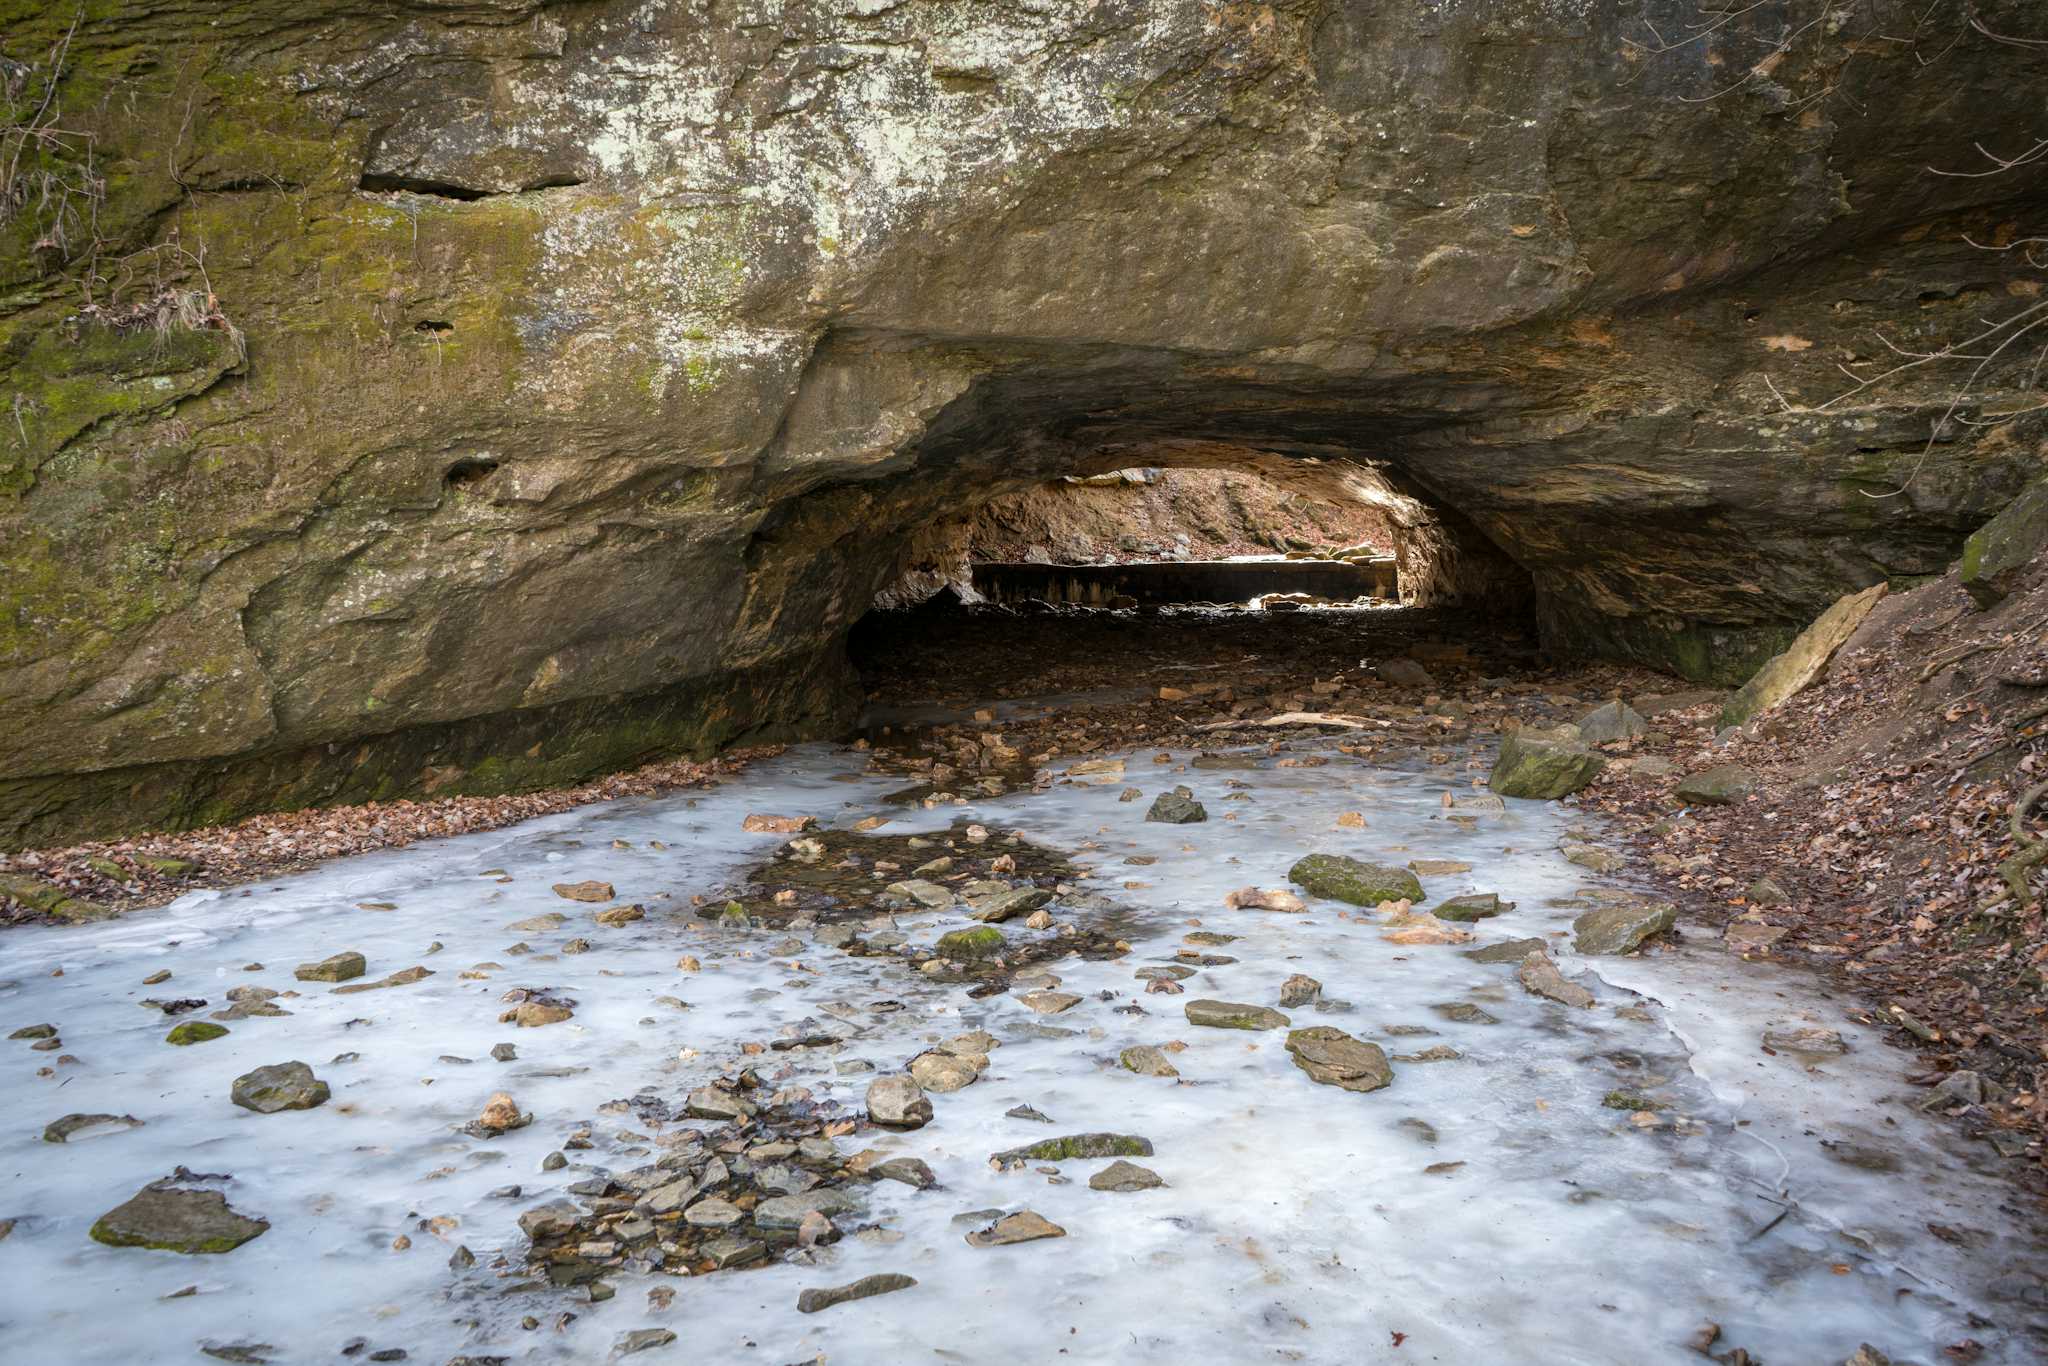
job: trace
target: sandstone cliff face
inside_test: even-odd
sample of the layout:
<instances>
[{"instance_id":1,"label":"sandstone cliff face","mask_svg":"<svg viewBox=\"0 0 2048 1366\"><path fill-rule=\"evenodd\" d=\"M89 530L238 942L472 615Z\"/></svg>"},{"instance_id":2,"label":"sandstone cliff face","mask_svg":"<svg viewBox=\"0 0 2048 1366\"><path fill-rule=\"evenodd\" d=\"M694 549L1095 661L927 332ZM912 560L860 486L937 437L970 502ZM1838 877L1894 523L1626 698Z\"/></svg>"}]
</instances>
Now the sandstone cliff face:
<instances>
[{"instance_id":1,"label":"sandstone cliff face","mask_svg":"<svg viewBox=\"0 0 2048 1366\"><path fill-rule=\"evenodd\" d=\"M1936 178L2037 127L2048 52L1996 43L1955 20L1906 42L1922 6L1845 4L1816 24L1776 3L1663 53L1700 15L1690 0L1329 0L1317 3L546 0L249 0L204 6L0 0L11 144L79 197L24 202L0 231L0 834L15 844L330 798L504 788L576 775L652 752L832 728L850 705L837 650L921 526L995 492L1133 465L1247 466L1272 457L1371 462L1475 560L1503 553L1529 575L1555 640L1731 680L1845 590L1935 572L2043 463L2024 370L1994 365L1930 448L1928 430L1962 376L1930 365L1850 396L1839 362L1882 369L1884 342L1932 348L2033 304L2041 284L2022 252L1981 251L2048 222L2037 177ZM2033 33L2025 0L1977 5L1992 32ZM62 68L43 123L35 97Z\"/></svg>"}]
</instances>

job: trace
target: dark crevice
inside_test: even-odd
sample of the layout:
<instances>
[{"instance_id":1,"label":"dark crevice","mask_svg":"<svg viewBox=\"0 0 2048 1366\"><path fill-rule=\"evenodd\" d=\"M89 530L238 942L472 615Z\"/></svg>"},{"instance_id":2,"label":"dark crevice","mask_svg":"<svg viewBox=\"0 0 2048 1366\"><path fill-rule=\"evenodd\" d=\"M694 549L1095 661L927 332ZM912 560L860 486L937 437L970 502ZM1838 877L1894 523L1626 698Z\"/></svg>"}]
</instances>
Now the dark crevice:
<instances>
[{"instance_id":1,"label":"dark crevice","mask_svg":"<svg viewBox=\"0 0 2048 1366\"><path fill-rule=\"evenodd\" d=\"M413 328L415 332L427 334L438 334L452 332L454 328L452 323L445 320L425 319L416 323Z\"/></svg>"},{"instance_id":2,"label":"dark crevice","mask_svg":"<svg viewBox=\"0 0 2048 1366\"><path fill-rule=\"evenodd\" d=\"M478 484L499 468L499 462L487 459L463 459L450 466L444 475L443 482L446 487L453 489L464 489Z\"/></svg>"},{"instance_id":3,"label":"dark crevice","mask_svg":"<svg viewBox=\"0 0 2048 1366\"><path fill-rule=\"evenodd\" d=\"M404 192L465 202L470 202L486 198L494 192L432 179L373 173L365 173L360 179L358 187L367 192L380 193Z\"/></svg>"}]
</instances>

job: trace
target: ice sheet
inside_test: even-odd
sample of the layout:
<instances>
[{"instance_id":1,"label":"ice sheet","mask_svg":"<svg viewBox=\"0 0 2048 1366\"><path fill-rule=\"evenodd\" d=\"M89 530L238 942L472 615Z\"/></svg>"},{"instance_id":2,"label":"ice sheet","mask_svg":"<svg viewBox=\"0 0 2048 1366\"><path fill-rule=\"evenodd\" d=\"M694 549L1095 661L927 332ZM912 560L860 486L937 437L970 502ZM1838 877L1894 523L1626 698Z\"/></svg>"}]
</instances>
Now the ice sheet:
<instances>
[{"instance_id":1,"label":"ice sheet","mask_svg":"<svg viewBox=\"0 0 2048 1366\"><path fill-rule=\"evenodd\" d=\"M1212 816L1198 826L1149 825L1111 782L891 816L888 833L941 829L964 816L1066 849L1094 867L1087 889L1129 906L1139 926L1126 959L1053 968L1083 1004L1045 1020L1005 995L977 1001L889 960L850 958L818 945L772 959L775 932L683 929L691 893L713 893L784 838L740 831L747 812L807 813L841 826L872 812L901 779L862 775L860 755L807 745L706 794L612 802L501 831L390 851L88 928L16 931L0 942L0 1033L47 1020L80 1063L35 1076L55 1055L4 1041L1 1216L19 1220L0 1248L0 1340L63 1363L192 1360L200 1343L269 1343L271 1361L329 1361L352 1338L437 1363L459 1353L532 1361L602 1361L622 1332L666 1326L679 1338L636 1361L891 1362L1639 1362L1699 1360L1685 1346L1704 1323L1772 1364L1841 1362L1863 1341L1910 1360L1974 1336L1993 1363L2035 1360L1991 1290L2022 1245L1990 1182L1963 1169L1947 1134L1900 1104L1899 1063L1794 974L1759 977L1701 952L1598 962L1597 1007L1577 1012L1524 994L1508 966L1474 963L1453 947L1400 947L1330 902L1299 916L1223 909L1233 887L1277 887L1302 852L1469 860L1472 873L1424 879L1429 899L1493 890L1518 908L1477 928L1481 941L1563 931L1573 912L1544 907L1585 880L1555 850L1571 812L1522 801L1467 832L1443 818L1442 792L1469 774L1380 768L1330 751L1327 767L1212 771L1129 753L1125 779L1152 793L1186 782ZM645 1163L645 1124L600 1108L650 1086L672 1100L736 1064L740 1045L828 1015L824 1003L848 1006L859 1031L842 1050L788 1053L786 1079L857 1109L869 1077L834 1074L848 1057L894 1068L938 1038L981 1027L1005 1040L981 1081L933 1100L937 1119L921 1131L841 1139L930 1161L941 1190L877 1184L865 1218L902 1236L891 1243L848 1237L804 1264L689 1278L620 1276L603 1304L563 1291L504 1294L521 1258L516 1216L592 1172ZM1268 1004L1301 971L1353 1011L1289 1010L1295 1025L1331 1024L1400 1054L1448 1043L1462 1060L1396 1066L1393 1086L1364 1096L1310 1083L1284 1053L1284 1034L1190 1028L1181 1006L1201 996ZM231 1174L230 1203L272 1221L269 1233L223 1257L108 1249L86 1237L93 1219L177 1165ZM1167 1188L1123 1195L1088 1189L1097 1161L1060 1163L1060 1177L990 1170L989 1152L1051 1135L1105 1129L1146 1135ZM222 997L244 983L302 990L285 1018L232 1021L227 1039L176 1049L144 997ZM334 1092L321 1109L260 1117L228 1103L234 1076L287 1058L308 1061ZM1178 996L1144 994L1133 972L1173 953L1193 923L1242 937ZM348 996L292 981L292 967L349 948L368 956L371 979L420 963L436 974L416 984ZM1755 1048L1764 1024L1805 1015L1845 1031L1856 1051L1810 1071ZM956 1214L1028 1207L1066 1227L1069 1237L1001 1249L968 1248ZM915 1289L801 1317L796 1294L887 1270L916 1276ZM608 930L549 887L592 877L650 908L646 921ZM573 1021L532 1030L497 1023L512 986L548 986L579 1001ZM499 1088L536 1116L531 1127L485 1141L458 1131ZM61 1114L132 1113L147 1127L54 1145L39 1136ZM1180 1083L1118 1070L1121 1047L1177 1041ZM1649 1130L1600 1102L1616 1088L1663 1096L1674 1122ZM899 918L918 944L971 922L947 912ZM580 1126L596 1145L552 1174L540 1162ZM1454 1024L1430 1006L1478 1003L1500 1023ZM1819 1139L1843 1139L1893 1169L1847 1165ZM513 932L509 923L555 910L570 918L559 931ZM1005 1117L1020 1102L1052 1116L1054 1127ZM1930 1236L1929 1222L1966 1231L1961 1245ZM1364 811L1367 829L1336 828L1344 810ZM666 1311L648 1303L653 1284L675 1289ZM1555 940L1567 974L1589 968ZM479 1264L450 1269L457 1243ZM1063 920L1103 914L1055 904Z\"/></svg>"}]
</instances>

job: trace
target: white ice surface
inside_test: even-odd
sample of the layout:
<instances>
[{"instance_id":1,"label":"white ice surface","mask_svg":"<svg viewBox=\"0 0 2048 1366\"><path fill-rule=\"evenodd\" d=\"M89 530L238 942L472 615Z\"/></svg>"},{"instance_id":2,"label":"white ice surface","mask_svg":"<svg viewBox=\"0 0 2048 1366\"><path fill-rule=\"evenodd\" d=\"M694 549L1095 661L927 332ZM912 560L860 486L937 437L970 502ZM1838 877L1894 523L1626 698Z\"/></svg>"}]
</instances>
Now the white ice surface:
<instances>
[{"instance_id":1,"label":"white ice surface","mask_svg":"<svg viewBox=\"0 0 2048 1366\"><path fill-rule=\"evenodd\" d=\"M1897 1056L1847 1024L1804 978L1740 968L1702 952L1599 962L1598 1007L1576 1012L1523 994L1507 965L1474 964L1453 947L1398 947L1330 902L1299 916L1224 910L1230 888L1279 885L1301 852L1469 859L1472 874L1424 879L1429 899L1494 890L1519 908L1478 928L1481 940L1559 932L1573 913L1543 908L1583 880L1554 850L1570 812L1526 802L1466 833L1440 816L1450 772L1395 772L1333 753L1328 767L1185 771L1133 753L1124 779L1152 792L1185 781L1210 808L1205 825L1150 825L1111 781L927 812L888 807L893 834L973 819L1072 851L1095 868L1089 887L1134 909L1133 952L1122 961L1055 965L1082 1005L1043 1022L1007 995L978 1001L896 964L808 945L795 964L766 954L781 933L683 929L690 893L713 893L779 842L739 830L753 810L855 821L902 780L859 775L860 756L808 745L705 794L609 803L499 831L372 855L89 928L20 930L0 938L0 1033L47 1020L81 1062L35 1076L55 1055L0 1040L0 1215L20 1222L0 1247L0 1357L50 1363L192 1361L201 1342L269 1342L276 1362L329 1362L355 1336L437 1365L458 1352L538 1362L602 1361L621 1332L667 1326L679 1339L636 1362L835 1362L1690 1362L1685 1343L1706 1321L1771 1365L1840 1362L1865 1340L1901 1358L1930 1360L1965 1335L1989 1344L1988 1363L2033 1359L2000 1329L2012 1312L1983 1298L2019 1245L1992 1184L1964 1169L1948 1135L1901 1104ZM805 1021L839 1030L828 1000L860 1008L846 1047L748 1058L775 1079L858 1108L868 1077L834 1075L838 1058L896 1067L933 1040L981 1027L1006 1040L979 1083L933 1100L938 1118L921 1131L841 1139L929 1160L944 1188L874 1187L865 1217L903 1235L887 1245L846 1237L818 1261L692 1278L618 1276L604 1304L562 1290L505 1295L523 1247L515 1217L592 1172L645 1164L647 1124L599 1108L650 1086L668 1100L736 1065L740 1045ZM1290 972L1313 975L1354 1012L1289 1011L1296 1025L1332 1024L1400 1054L1447 1042L1464 1060L1397 1066L1394 1086L1367 1096L1311 1084L1283 1052L1284 1036L1188 1027L1181 1005L1202 996L1270 1004ZM231 1255L197 1257L99 1246L86 1237L93 1219L177 1165L230 1174L229 1201L273 1228ZM1095 1162L1062 1163L1069 1184L988 1169L989 1152L1053 1135L1103 1129L1146 1135L1168 1188L1128 1195L1090 1191ZM204 996L213 1010L237 984L303 989L285 1018L233 1021L227 1039L176 1049L144 997ZM309 1062L334 1095L315 1111L258 1116L228 1102L234 1076L288 1058ZM420 963L437 974L415 985L341 997L291 979L293 965L349 948L368 956L371 979ZM1145 994L1133 971L1170 955L1195 921L1242 938L1176 996ZM1755 1045L1765 1023L1809 1017L1845 1030L1856 1051L1808 1071ZM954 1215L1030 1207L1069 1230L1062 1240L976 1251ZM915 1289L800 1317L797 1291L882 1271L909 1272ZM522 985L559 989L579 1001L574 1021L533 1030L498 1024L504 991ZM549 886L588 877L609 881L649 919L607 930ZM1643 1131L1600 1099L1618 1087L1667 1097L1697 1132ZM457 1132L500 1087L537 1116L531 1127L485 1142ZM41 1127L68 1112L133 1113L146 1128L44 1144ZM1181 1084L1119 1071L1119 1048L1175 1040ZM1899 1169L1880 1173L1833 1160L1822 1137L1881 1148ZM566 1170L542 1174L540 1160L581 1124L597 1142ZM918 943L970 922L952 912L901 918ZM1499 1025L1451 1024L1430 1004L1479 1003ZM550 933L514 933L508 923L553 910L571 922ZM1648 1023L1614 1013L1642 1002L1626 987L1664 1003ZM1052 1127L1004 1117L1019 1102L1051 1115ZM1930 1221L1966 1231L1965 1247L1931 1238ZM457 1242L479 1258L461 1275L446 1265ZM1386 1025L1427 1025L1437 1037L1389 1037ZM457 975L484 960L505 965L484 982ZM1369 829L1335 829L1345 809L1365 811ZM666 1312L645 1299L653 1283L675 1288ZM1071 1039L1034 1037L1041 1022L1076 1029ZM555 956L577 934L593 952Z\"/></svg>"}]
</instances>

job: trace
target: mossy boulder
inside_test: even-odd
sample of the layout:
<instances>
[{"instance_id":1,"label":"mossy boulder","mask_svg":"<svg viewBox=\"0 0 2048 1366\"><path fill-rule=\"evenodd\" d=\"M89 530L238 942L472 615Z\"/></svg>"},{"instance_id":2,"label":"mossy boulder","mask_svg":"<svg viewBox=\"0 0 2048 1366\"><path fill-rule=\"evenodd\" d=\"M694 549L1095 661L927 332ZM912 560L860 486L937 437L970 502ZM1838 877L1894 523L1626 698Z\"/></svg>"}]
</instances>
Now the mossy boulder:
<instances>
[{"instance_id":1,"label":"mossy boulder","mask_svg":"<svg viewBox=\"0 0 2048 1366\"><path fill-rule=\"evenodd\" d=\"M2032 484L1997 515L1966 540L1958 571L1961 584L1981 610L1994 607L2013 591L2030 568L2048 551L2048 477Z\"/></svg>"},{"instance_id":2,"label":"mossy boulder","mask_svg":"<svg viewBox=\"0 0 2048 1366\"><path fill-rule=\"evenodd\" d=\"M1365 862L1347 856L1317 853L1303 857L1289 869L1289 880L1314 896L1364 907L1376 906L1384 902L1405 899L1413 902L1422 899L1423 889L1414 873L1406 869Z\"/></svg>"},{"instance_id":3,"label":"mossy boulder","mask_svg":"<svg viewBox=\"0 0 2048 1366\"><path fill-rule=\"evenodd\" d=\"M154 1183L99 1218L89 1230L93 1240L108 1246L154 1249L190 1255L227 1253L263 1234L271 1227L266 1220L242 1215L230 1208L224 1196L217 1191L179 1187Z\"/></svg>"},{"instance_id":4,"label":"mossy boulder","mask_svg":"<svg viewBox=\"0 0 2048 1366\"><path fill-rule=\"evenodd\" d=\"M1547 731L1527 727L1504 736L1488 782L1489 789L1498 796L1546 800L1562 797L1586 787L1605 767L1606 759L1583 744L1576 727L1566 726Z\"/></svg>"},{"instance_id":5,"label":"mossy boulder","mask_svg":"<svg viewBox=\"0 0 2048 1366\"><path fill-rule=\"evenodd\" d=\"M230 1031L222 1025L206 1021L184 1021L172 1028L166 1036L166 1043L178 1046L188 1046L214 1040L228 1035Z\"/></svg>"},{"instance_id":6,"label":"mossy boulder","mask_svg":"<svg viewBox=\"0 0 2048 1366\"><path fill-rule=\"evenodd\" d=\"M1008 943L1001 931L990 925L983 925L972 928L953 931L941 936L936 945L936 951L941 957L957 961L971 961L989 958L1001 953Z\"/></svg>"}]
</instances>

